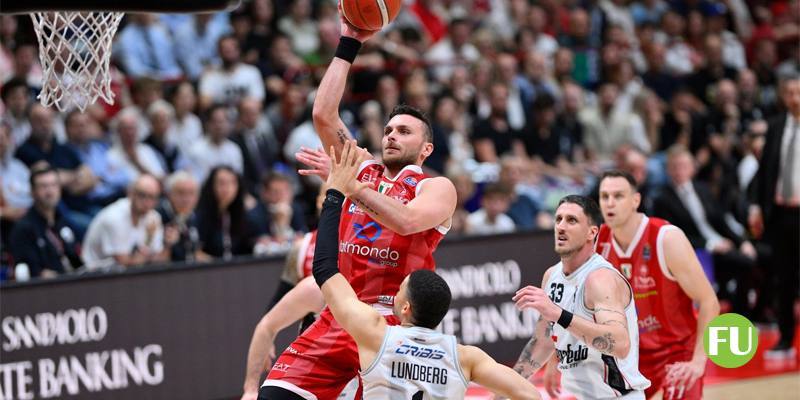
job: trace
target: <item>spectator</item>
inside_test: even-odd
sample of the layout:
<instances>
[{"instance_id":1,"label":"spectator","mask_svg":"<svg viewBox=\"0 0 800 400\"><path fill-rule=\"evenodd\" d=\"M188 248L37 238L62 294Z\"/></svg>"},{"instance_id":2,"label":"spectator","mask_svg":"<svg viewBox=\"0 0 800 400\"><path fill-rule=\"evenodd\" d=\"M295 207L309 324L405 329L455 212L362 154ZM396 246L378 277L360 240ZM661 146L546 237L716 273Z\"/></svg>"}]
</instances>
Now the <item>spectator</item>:
<instances>
[{"instance_id":1,"label":"spectator","mask_svg":"<svg viewBox=\"0 0 800 400\"><path fill-rule=\"evenodd\" d=\"M570 164L573 155L577 148L578 144L570 131L563 126L556 123L556 117L555 100L547 94L543 94L536 99L531 107L532 114L529 119L530 123L521 137L525 149L524 153L528 156L539 160L553 167L558 167L564 170L573 168Z\"/></svg>"},{"instance_id":2,"label":"spectator","mask_svg":"<svg viewBox=\"0 0 800 400\"><path fill-rule=\"evenodd\" d=\"M505 214L509 209L511 203L512 189L504 184L498 183L486 185L481 200L481 208L467 216L465 233L476 235L484 235L513 232L515 228L514 222L509 216Z\"/></svg>"},{"instance_id":3,"label":"spectator","mask_svg":"<svg viewBox=\"0 0 800 400\"><path fill-rule=\"evenodd\" d=\"M42 85L43 72L37 56L37 47L35 42L23 42L18 44L14 50L14 77L25 81L28 86L38 92Z\"/></svg>"},{"instance_id":4,"label":"spectator","mask_svg":"<svg viewBox=\"0 0 800 400\"><path fill-rule=\"evenodd\" d=\"M681 89L675 92L669 104L669 108L664 116L664 122L661 129L658 150L663 151L675 144L680 144L688 148L693 152L697 151L700 147L705 145L707 141L704 118L700 114L696 112L696 101L688 89Z\"/></svg>"},{"instance_id":5,"label":"spectator","mask_svg":"<svg viewBox=\"0 0 800 400\"><path fill-rule=\"evenodd\" d=\"M525 159L515 156L506 156L501 159L500 164L499 183L507 186L512 189L512 201L506 213L512 220L517 229L524 229L528 230L536 228L548 228L542 223L546 221L547 213L542 212L540 216L540 208L538 203L532 198L526 194L522 184L525 175L528 171L528 167Z\"/></svg>"},{"instance_id":6,"label":"spectator","mask_svg":"<svg viewBox=\"0 0 800 400\"><path fill-rule=\"evenodd\" d=\"M757 120L749 123L747 130L743 138L743 156L737 167L737 172L740 191L745 194L759 168L759 162L762 158L762 154L765 142L765 139L768 128L768 123L763 120Z\"/></svg>"},{"instance_id":7,"label":"spectator","mask_svg":"<svg viewBox=\"0 0 800 400\"><path fill-rule=\"evenodd\" d=\"M304 209L299 203L294 200L294 193L291 180L286 176L279 173L272 173L263 177L260 193L260 199L255 208L250 211L249 217L259 234L271 236L274 241L284 242L293 240L294 236L306 232L307 228Z\"/></svg>"},{"instance_id":8,"label":"spectator","mask_svg":"<svg viewBox=\"0 0 800 400\"><path fill-rule=\"evenodd\" d=\"M103 207L124 196L126 188L133 177L129 175L124 163L118 162L109 157L109 146L98 139L99 133L99 128L89 114L75 110L68 113L65 117L65 124L67 136L67 146L77 154L81 162L89 168L94 178L95 184L85 197L70 198L68 217L85 230L93 218Z\"/></svg>"},{"instance_id":9,"label":"spectator","mask_svg":"<svg viewBox=\"0 0 800 400\"><path fill-rule=\"evenodd\" d=\"M130 106L124 108L130 113L135 112L138 121L137 134L137 141L143 141L150 133L151 128L146 114L151 104L163 98L163 87L160 81L147 77L143 77L135 80L131 86L131 96L134 103Z\"/></svg>"},{"instance_id":10,"label":"spectator","mask_svg":"<svg viewBox=\"0 0 800 400\"><path fill-rule=\"evenodd\" d=\"M525 108L523 104L522 83L518 75L518 63L515 57L508 53L500 53L495 61L499 80L505 84L509 92L506 105L509 124L513 130L520 130L525 126L526 122Z\"/></svg>"},{"instance_id":11,"label":"spectator","mask_svg":"<svg viewBox=\"0 0 800 400\"><path fill-rule=\"evenodd\" d=\"M174 45L167 29L158 22L155 14L146 13L130 14L130 22L118 35L115 53L121 64L129 76L136 78L147 77L159 80L168 80L177 79L182 76L182 71L179 65Z\"/></svg>"},{"instance_id":12,"label":"spectator","mask_svg":"<svg viewBox=\"0 0 800 400\"><path fill-rule=\"evenodd\" d=\"M311 18L312 9L310 0L292 0L289 13L280 19L277 26L281 32L291 39L292 50L301 57L305 57L317 51L320 44L317 25Z\"/></svg>"},{"instance_id":13,"label":"spectator","mask_svg":"<svg viewBox=\"0 0 800 400\"><path fill-rule=\"evenodd\" d=\"M30 135L31 126L28 119L27 110L31 100L30 89L23 79L14 78L2 84L2 88L0 88L0 97L5 107L5 112L2 116L3 121L9 124L11 141L8 150L13 152L27 140Z\"/></svg>"},{"instance_id":14,"label":"spectator","mask_svg":"<svg viewBox=\"0 0 800 400\"><path fill-rule=\"evenodd\" d=\"M218 49L222 62L221 66L207 71L202 74L199 85L200 101L200 108L204 110L209 108L212 104L223 104L231 108L235 107L242 99L250 97L260 101L264 101L264 85L261 74L256 67L241 62L239 44L235 36L227 35L218 40Z\"/></svg>"},{"instance_id":15,"label":"spectator","mask_svg":"<svg viewBox=\"0 0 800 400\"><path fill-rule=\"evenodd\" d=\"M519 143L519 133L512 129L508 121L507 107L508 93L508 89L506 85L497 81L491 85L490 92L491 111L488 118L479 120L474 124L472 138L476 159L481 162L489 162L493 163L497 162L500 156L511 152L516 143Z\"/></svg>"},{"instance_id":16,"label":"spectator","mask_svg":"<svg viewBox=\"0 0 800 400\"><path fill-rule=\"evenodd\" d=\"M218 65L220 61L216 46L220 37L230 32L230 26L211 13L199 13L193 15L184 23L178 26L174 36L177 55L185 74L191 81L197 81L205 70Z\"/></svg>"},{"instance_id":17,"label":"spectator","mask_svg":"<svg viewBox=\"0 0 800 400\"><path fill-rule=\"evenodd\" d=\"M54 131L54 112L38 103L34 103L29 109L29 118L31 125L31 134L27 141L16 150L16 157L31 168L42 160L58 170L61 187L66 190L65 197L73 196L78 197L83 196L95 187L96 179L89 168L81 162L80 157L70 148L57 142Z\"/></svg>"},{"instance_id":18,"label":"spectator","mask_svg":"<svg viewBox=\"0 0 800 400\"><path fill-rule=\"evenodd\" d=\"M569 31L559 39L561 45L572 51L574 58L574 62L572 70L572 78L584 87L593 88L600 79L600 73L598 43L601 38L592 36L592 29L598 27L593 27L590 15L587 11L581 8L575 8L570 12L569 23Z\"/></svg>"},{"instance_id":19,"label":"spectator","mask_svg":"<svg viewBox=\"0 0 800 400\"><path fill-rule=\"evenodd\" d=\"M645 86L651 89L662 99L666 101L670 100L675 91L680 85L680 78L669 72L667 68L666 49L662 44L654 42L648 45L645 52L647 63L647 70L642 76L642 80Z\"/></svg>"},{"instance_id":20,"label":"spectator","mask_svg":"<svg viewBox=\"0 0 800 400\"><path fill-rule=\"evenodd\" d=\"M176 87L171 100L175 113L174 121L170 127L171 131L167 136L173 143L178 146L180 153L186 155L193 144L202 139L203 133L202 123L197 115L193 112L197 102L194 87L189 82L183 82Z\"/></svg>"},{"instance_id":21,"label":"spectator","mask_svg":"<svg viewBox=\"0 0 800 400\"><path fill-rule=\"evenodd\" d=\"M244 172L243 176L247 190L251 193L256 193L256 188L260 183L262 178L273 166L279 160L280 148L270 123L262 111L262 106L260 102L254 99L244 99L239 103L238 122L237 132L233 134L231 139L240 149L243 159Z\"/></svg>"},{"instance_id":22,"label":"spectator","mask_svg":"<svg viewBox=\"0 0 800 400\"><path fill-rule=\"evenodd\" d=\"M520 88L526 109L529 109L538 96L546 94L554 98L558 96L558 89L554 83L550 80L546 58L543 54L531 51L525 55L523 66L523 76L519 78L523 81Z\"/></svg>"},{"instance_id":23,"label":"spectator","mask_svg":"<svg viewBox=\"0 0 800 400\"><path fill-rule=\"evenodd\" d=\"M673 146L667 153L667 170L669 177L669 184L665 186L654 202L654 215L667 220L683 230L692 245L696 249L702 249L712 254L715 278L718 284L718 295L722 298L731 300L734 312L749 315L747 295L757 255L755 248L751 242L731 229L707 186L694 180L695 173L694 158L683 146Z\"/></svg>"},{"instance_id":24,"label":"spectator","mask_svg":"<svg viewBox=\"0 0 800 400\"><path fill-rule=\"evenodd\" d=\"M199 197L199 186L192 175L184 171L179 171L170 175L166 180L165 185L166 199L162 200L157 210L161 217L164 227L164 234L168 241L173 243L169 250L171 261L210 261L210 256L202 252L199 233L197 216L195 210Z\"/></svg>"},{"instance_id":25,"label":"spectator","mask_svg":"<svg viewBox=\"0 0 800 400\"><path fill-rule=\"evenodd\" d=\"M160 194L159 182L152 175L142 174L129 186L128 196L113 203L102 210L91 223L83 243L82 258L88 270L110 268L117 265L126 267L169 260L169 248L173 245L164 234L161 217L155 210Z\"/></svg>"},{"instance_id":26,"label":"spectator","mask_svg":"<svg viewBox=\"0 0 800 400\"><path fill-rule=\"evenodd\" d=\"M143 143L150 146L155 152L159 158L159 162L164 168L166 173L171 173L177 170L187 168L187 162L179 148L169 136L172 131L171 127L174 120L174 108L167 102L163 100L158 100L150 105L147 111L147 116L149 120L151 128L149 136L145 139Z\"/></svg>"},{"instance_id":27,"label":"spectator","mask_svg":"<svg viewBox=\"0 0 800 400\"><path fill-rule=\"evenodd\" d=\"M704 38L704 45L705 65L688 78L688 85L692 88L694 95L707 104L711 103L712 99L709 92L709 87L724 79L736 80L736 69L724 64L723 57L723 45L722 41L718 35L710 34Z\"/></svg>"},{"instance_id":28,"label":"spectator","mask_svg":"<svg viewBox=\"0 0 800 400\"><path fill-rule=\"evenodd\" d=\"M51 278L77 268L81 265L78 255L78 241L76 236L61 213L57 209L61 196L61 189L57 171L51 167L46 165L33 168L30 177L30 184L33 201L33 205L28 211L23 218L16 223L12 231L9 245L15 264L24 263L28 265L31 277Z\"/></svg>"},{"instance_id":29,"label":"spectator","mask_svg":"<svg viewBox=\"0 0 800 400\"><path fill-rule=\"evenodd\" d=\"M674 11L668 9L661 20L661 27L664 37L662 40L666 46L665 61L665 66L668 72L675 74L677 76L683 77L693 72L696 65L700 63L699 53L694 51L691 46L687 43L684 36L686 31L686 19L682 16Z\"/></svg>"},{"instance_id":30,"label":"spectator","mask_svg":"<svg viewBox=\"0 0 800 400\"><path fill-rule=\"evenodd\" d=\"M481 56L478 51L469 41L472 29L468 20L464 19L455 19L450 22L448 29L449 33L445 39L440 41L430 48L425 55L425 60L433 67L432 72L434 76L438 81L443 82L449 80L455 65L466 63L475 63Z\"/></svg>"},{"instance_id":31,"label":"spectator","mask_svg":"<svg viewBox=\"0 0 800 400\"><path fill-rule=\"evenodd\" d=\"M240 177L234 170L227 166L222 165L213 168L210 173L202 188L197 212L198 218L198 229L202 251L211 256L229 259L235 255L241 255L252 254L255 235L254 230L248 222L244 201L245 191Z\"/></svg>"},{"instance_id":32,"label":"spectator","mask_svg":"<svg viewBox=\"0 0 800 400\"><path fill-rule=\"evenodd\" d=\"M543 7L537 4L530 5L528 13L528 23L527 27L530 28L533 38L533 49L521 49L519 50L539 53L544 56L549 65L551 64L553 56L558 48L558 42L546 31L548 23L548 16ZM520 29L523 33L525 27Z\"/></svg>"},{"instance_id":33,"label":"spectator","mask_svg":"<svg viewBox=\"0 0 800 400\"><path fill-rule=\"evenodd\" d=\"M237 145L228 139L232 130L226 106L217 105L212 107L207 111L206 128L207 136L192 145L187 155L191 170L198 182L203 182L212 168L221 165L228 165L238 174L243 171L243 164L242 153Z\"/></svg>"},{"instance_id":34,"label":"spectator","mask_svg":"<svg viewBox=\"0 0 800 400\"><path fill-rule=\"evenodd\" d=\"M11 150L12 142L10 125L0 119L0 238L2 247L6 249L10 231L16 221L23 217L27 210L32 204L29 181L29 171L25 164L13 157Z\"/></svg>"},{"instance_id":35,"label":"spectator","mask_svg":"<svg viewBox=\"0 0 800 400\"><path fill-rule=\"evenodd\" d=\"M579 116L584 128L584 134L583 141L588 152L595 158L602 162L610 160L616 148L623 144L628 143L633 145L645 152L651 151L651 146L647 138L643 123L639 116L627 110L617 108L616 104L619 92L617 85L610 83L606 83L600 86L598 96L598 103L595 107L585 108L581 111Z\"/></svg>"},{"instance_id":36,"label":"spectator","mask_svg":"<svg viewBox=\"0 0 800 400\"><path fill-rule=\"evenodd\" d=\"M147 144L139 142L137 138L137 131L139 122L137 110L126 108L119 113L111 123L112 130L117 134L114 143L107 156L111 164L121 166L133 180L141 174L149 174L161 180L166 174L165 166L154 149Z\"/></svg>"}]
</instances>

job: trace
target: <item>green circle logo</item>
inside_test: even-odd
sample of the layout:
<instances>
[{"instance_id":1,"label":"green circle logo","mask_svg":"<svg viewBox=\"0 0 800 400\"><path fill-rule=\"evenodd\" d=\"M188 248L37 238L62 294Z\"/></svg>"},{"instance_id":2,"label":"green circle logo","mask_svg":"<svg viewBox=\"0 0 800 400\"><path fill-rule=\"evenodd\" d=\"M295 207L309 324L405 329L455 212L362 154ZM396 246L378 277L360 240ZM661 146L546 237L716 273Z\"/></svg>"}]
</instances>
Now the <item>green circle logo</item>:
<instances>
[{"instance_id":1,"label":"green circle logo","mask_svg":"<svg viewBox=\"0 0 800 400\"><path fill-rule=\"evenodd\" d=\"M727 313L718 316L711 321L704 331L704 349L706 354L713 363L724 368L736 368L744 365L752 359L756 352L758 345L758 332L753 323L743 316L735 313Z\"/></svg>"}]
</instances>

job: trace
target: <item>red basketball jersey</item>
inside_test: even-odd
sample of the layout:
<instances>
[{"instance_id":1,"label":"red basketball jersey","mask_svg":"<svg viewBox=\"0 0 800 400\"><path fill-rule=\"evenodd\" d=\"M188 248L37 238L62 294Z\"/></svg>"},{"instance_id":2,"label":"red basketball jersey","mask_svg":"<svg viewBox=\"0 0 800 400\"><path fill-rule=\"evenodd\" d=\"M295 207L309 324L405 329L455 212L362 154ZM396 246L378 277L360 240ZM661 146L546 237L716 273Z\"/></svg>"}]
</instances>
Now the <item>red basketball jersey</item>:
<instances>
[{"instance_id":1,"label":"red basketball jersey","mask_svg":"<svg viewBox=\"0 0 800 400\"><path fill-rule=\"evenodd\" d=\"M351 284L359 299L367 303L379 303L391 305L402 281L411 272L421 269L434 270L433 252L449 228L438 226L429 230L405 236L400 235L379 224L348 198L343 206L339 229L339 269ZM370 183L372 189L406 204L414 198L426 179L420 167L413 165L406 166L392 180L383 176L384 166L370 159L362 165L358 177L360 181Z\"/></svg>"},{"instance_id":2,"label":"red basketball jersey","mask_svg":"<svg viewBox=\"0 0 800 400\"><path fill-rule=\"evenodd\" d=\"M609 227L605 224L601 226L596 245L596 251L605 258L628 279L634 291L640 336L641 357L644 361L664 356L681 349L694 349L697 324L692 301L683 291L667 268L664 258L663 243L666 232L671 229L678 229L664 220L643 216L641 223L627 251L623 251L614 239Z\"/></svg>"},{"instance_id":3,"label":"red basketball jersey","mask_svg":"<svg viewBox=\"0 0 800 400\"><path fill-rule=\"evenodd\" d=\"M298 251L297 266L298 276L302 279L312 275L312 271L313 261L316 244L317 230L312 230L314 231L305 234L300 244L300 247Z\"/></svg>"}]
</instances>

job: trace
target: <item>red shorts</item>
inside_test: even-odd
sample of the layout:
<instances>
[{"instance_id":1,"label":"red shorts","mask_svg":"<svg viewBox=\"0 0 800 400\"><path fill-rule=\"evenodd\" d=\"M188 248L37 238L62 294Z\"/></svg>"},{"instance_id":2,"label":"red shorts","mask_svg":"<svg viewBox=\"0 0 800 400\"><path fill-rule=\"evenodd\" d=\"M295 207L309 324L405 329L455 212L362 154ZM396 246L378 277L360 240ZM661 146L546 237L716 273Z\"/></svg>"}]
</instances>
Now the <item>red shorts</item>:
<instances>
[{"instance_id":1,"label":"red shorts","mask_svg":"<svg viewBox=\"0 0 800 400\"><path fill-rule=\"evenodd\" d=\"M639 370L645 377L651 381L651 386L645 392L646 398L650 398L662 389L664 389L663 396L663 400L698 400L702 399L703 385L703 378L698 379L693 386L689 388L684 388L681 392L680 388L670 388L664 387L666 378L666 370L668 365L678 362L683 362L691 360L692 356L692 351L684 349L685 350L670 352L667 356L649 357L643 357L640 353L639 366Z\"/></svg>"},{"instance_id":2,"label":"red shorts","mask_svg":"<svg viewBox=\"0 0 800 400\"><path fill-rule=\"evenodd\" d=\"M358 375L360 367L357 346L352 338L336 321L327 307L320 315L320 318L298 337L278 358L270 371L264 385L278 386L308 398L312 395L321 400L336 399L348 382ZM390 325L399 325L399 320L392 315L384 316ZM359 389L357 399L361 397Z\"/></svg>"}]
</instances>

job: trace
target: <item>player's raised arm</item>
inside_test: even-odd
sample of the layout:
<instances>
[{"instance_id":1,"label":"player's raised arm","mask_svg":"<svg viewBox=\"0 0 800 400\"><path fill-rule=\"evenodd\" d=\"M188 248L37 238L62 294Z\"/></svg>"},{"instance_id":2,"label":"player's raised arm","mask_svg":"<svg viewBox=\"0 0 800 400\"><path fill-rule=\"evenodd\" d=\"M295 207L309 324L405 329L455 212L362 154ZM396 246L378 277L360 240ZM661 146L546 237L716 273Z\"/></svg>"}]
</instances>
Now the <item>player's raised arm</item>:
<instances>
[{"instance_id":1,"label":"player's raised arm","mask_svg":"<svg viewBox=\"0 0 800 400\"><path fill-rule=\"evenodd\" d=\"M551 355L554 351L555 347L551 337L552 330L551 323L539 315L536 322L533 336L523 349L514 367L514 371L520 374L524 378L528 379L547 362ZM543 278L542 285L544 286L548 279L554 267L550 267L545 273Z\"/></svg>"},{"instance_id":2,"label":"player's raised arm","mask_svg":"<svg viewBox=\"0 0 800 400\"><path fill-rule=\"evenodd\" d=\"M535 387L527 380L506 366L498 363L478 347L458 345L458 351L462 369L470 381L480 384L496 394L515 400L536 400L541 398Z\"/></svg>"},{"instance_id":3,"label":"player's raised arm","mask_svg":"<svg viewBox=\"0 0 800 400\"><path fill-rule=\"evenodd\" d=\"M342 121L339 114L339 107L345 88L349 70L359 51L362 43L374 35L378 31L368 31L357 29L344 19L340 10L341 29L342 35L334 57L325 73L316 93L312 114L313 124L322 142L324 149L328 150L333 146L336 156L340 154L345 141L352 139L352 136Z\"/></svg>"}]
</instances>

